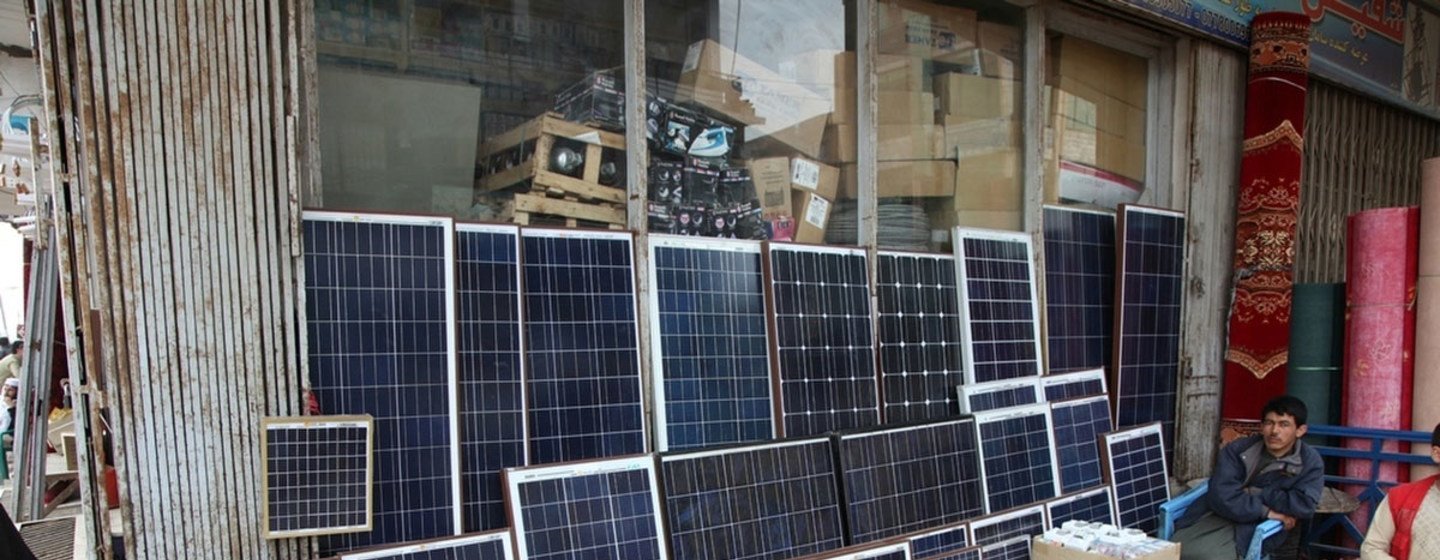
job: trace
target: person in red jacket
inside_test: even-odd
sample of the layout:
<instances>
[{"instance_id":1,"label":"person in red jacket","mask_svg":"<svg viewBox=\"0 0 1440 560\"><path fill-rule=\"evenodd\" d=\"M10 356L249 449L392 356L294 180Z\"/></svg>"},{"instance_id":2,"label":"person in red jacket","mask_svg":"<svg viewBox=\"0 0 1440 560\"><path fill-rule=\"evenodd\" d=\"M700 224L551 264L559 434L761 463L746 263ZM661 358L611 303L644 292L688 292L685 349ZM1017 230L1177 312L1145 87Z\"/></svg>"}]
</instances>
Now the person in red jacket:
<instances>
[{"instance_id":1,"label":"person in red jacket","mask_svg":"<svg viewBox=\"0 0 1440 560\"><path fill-rule=\"evenodd\" d=\"M1361 548L1361 560L1399 560L1440 558L1440 487L1435 484L1440 474L1390 489L1386 498L1378 507ZM1437 425L1432 435L1431 460L1440 464L1440 425Z\"/></svg>"}]
</instances>

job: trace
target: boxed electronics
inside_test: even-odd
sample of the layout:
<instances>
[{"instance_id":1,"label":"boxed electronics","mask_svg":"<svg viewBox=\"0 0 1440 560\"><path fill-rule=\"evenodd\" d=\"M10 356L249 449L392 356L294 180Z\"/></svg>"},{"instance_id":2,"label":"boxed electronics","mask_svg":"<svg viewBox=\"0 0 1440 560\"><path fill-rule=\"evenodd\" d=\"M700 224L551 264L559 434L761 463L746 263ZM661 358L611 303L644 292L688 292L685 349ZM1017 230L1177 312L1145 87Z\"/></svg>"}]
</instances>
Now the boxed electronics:
<instances>
[{"instance_id":1,"label":"boxed electronics","mask_svg":"<svg viewBox=\"0 0 1440 560\"><path fill-rule=\"evenodd\" d=\"M956 116L974 119L983 119L1015 116L1018 103L1020 90L1018 82L1013 80L971 75L951 72L937 75L934 79L935 96L938 113L943 116Z\"/></svg>"},{"instance_id":2,"label":"boxed electronics","mask_svg":"<svg viewBox=\"0 0 1440 560\"><path fill-rule=\"evenodd\" d=\"M818 155L825 125L833 107L831 99L826 95L787 80L776 71L739 55L714 41L704 40L691 45L687 52L677 92L677 102L693 103L719 113L723 117L745 125L744 138L745 143L761 140L778 143L812 157Z\"/></svg>"},{"instance_id":3,"label":"boxed electronics","mask_svg":"<svg viewBox=\"0 0 1440 560\"><path fill-rule=\"evenodd\" d=\"M878 51L882 54L895 54L916 56L939 61L964 61L975 47L977 15L973 10L936 4L917 0L885 0L878 3Z\"/></svg>"}]
</instances>

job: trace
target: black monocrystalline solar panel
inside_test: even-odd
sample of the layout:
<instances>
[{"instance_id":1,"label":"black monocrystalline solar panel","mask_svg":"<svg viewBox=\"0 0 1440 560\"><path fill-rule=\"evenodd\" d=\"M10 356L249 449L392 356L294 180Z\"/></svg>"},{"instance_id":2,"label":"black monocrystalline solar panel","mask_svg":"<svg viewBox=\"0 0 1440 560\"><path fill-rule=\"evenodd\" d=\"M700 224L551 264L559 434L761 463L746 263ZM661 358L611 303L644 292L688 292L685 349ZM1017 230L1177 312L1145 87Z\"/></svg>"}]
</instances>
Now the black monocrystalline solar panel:
<instances>
[{"instance_id":1,"label":"black monocrystalline solar panel","mask_svg":"<svg viewBox=\"0 0 1440 560\"><path fill-rule=\"evenodd\" d=\"M1059 373L1103 367L1111 365L1115 260L1115 214L1108 212L1057 206L1045 206L1043 216L1043 233L1045 257L1047 333L1049 371Z\"/></svg>"},{"instance_id":2,"label":"black monocrystalline solar panel","mask_svg":"<svg viewBox=\"0 0 1440 560\"><path fill-rule=\"evenodd\" d=\"M1039 339L1037 302L1031 237L1027 234L957 228L955 234L959 276L965 375L968 384L1042 375L1043 371Z\"/></svg>"},{"instance_id":3,"label":"black monocrystalline solar panel","mask_svg":"<svg viewBox=\"0 0 1440 560\"><path fill-rule=\"evenodd\" d=\"M365 531L371 529L370 462L372 447L372 419L367 416L311 416L299 417L267 418L263 420L262 444L265 451L264 471L266 524L264 530L266 538L275 538Z\"/></svg>"},{"instance_id":4,"label":"black monocrystalline solar panel","mask_svg":"<svg viewBox=\"0 0 1440 560\"><path fill-rule=\"evenodd\" d=\"M522 229L524 293L527 355L527 404L529 412L530 463L543 464L645 452L647 439L643 419L631 233L532 229Z\"/></svg>"},{"instance_id":5,"label":"black monocrystalline solar panel","mask_svg":"<svg viewBox=\"0 0 1440 560\"><path fill-rule=\"evenodd\" d=\"M877 281L879 316L878 337L885 421L891 424L940 419L957 415L954 388L963 382L960 326L954 256L916 253L879 252L877 266Z\"/></svg>"},{"instance_id":6,"label":"black monocrystalline solar panel","mask_svg":"<svg viewBox=\"0 0 1440 560\"><path fill-rule=\"evenodd\" d=\"M671 552L677 560L785 559L839 548L844 545L843 523L831 441L823 437L720 449L664 454L660 459Z\"/></svg>"},{"instance_id":7,"label":"black monocrystalline solar panel","mask_svg":"<svg viewBox=\"0 0 1440 560\"><path fill-rule=\"evenodd\" d=\"M652 280L651 287L653 373L660 382L655 386L657 444L662 451L768 439L775 437L762 266L761 246L758 242L729 241L655 235L650 238Z\"/></svg>"},{"instance_id":8,"label":"black monocrystalline solar panel","mask_svg":"<svg viewBox=\"0 0 1440 560\"><path fill-rule=\"evenodd\" d=\"M782 435L799 437L880 424L866 255L862 249L782 244L768 244L772 312L774 324Z\"/></svg>"},{"instance_id":9,"label":"black monocrystalline solar panel","mask_svg":"<svg viewBox=\"0 0 1440 560\"><path fill-rule=\"evenodd\" d=\"M973 419L966 418L918 425L838 435L836 441L840 459L841 481L848 517L849 543L864 543L960 521L982 514L984 510Z\"/></svg>"},{"instance_id":10,"label":"black monocrystalline solar panel","mask_svg":"<svg viewBox=\"0 0 1440 560\"><path fill-rule=\"evenodd\" d=\"M1044 507L1038 504L977 519L971 522L971 537L974 545L985 547L1020 537L1028 538L1042 534L1046 528Z\"/></svg>"},{"instance_id":11,"label":"black monocrystalline solar panel","mask_svg":"<svg viewBox=\"0 0 1440 560\"><path fill-rule=\"evenodd\" d=\"M1159 506L1170 499L1166 458L1162 428L1158 423L1104 435L1103 447L1116 507L1115 512L1120 526L1142 530L1153 535L1158 529L1160 516Z\"/></svg>"},{"instance_id":12,"label":"black monocrystalline solar panel","mask_svg":"<svg viewBox=\"0 0 1440 560\"><path fill-rule=\"evenodd\" d=\"M1091 396L1108 396L1108 392L1105 379L1105 373L1103 369L1092 369L1062 374L1050 375L1041 378L1041 382L1047 401L1058 401Z\"/></svg>"},{"instance_id":13,"label":"black monocrystalline solar panel","mask_svg":"<svg viewBox=\"0 0 1440 560\"><path fill-rule=\"evenodd\" d=\"M371 532L321 537L318 544L323 556L362 547L413 541L455 534L460 528L459 448L455 432L457 366L453 350L455 346L453 222L447 218L308 212L303 216L308 358L314 395L323 414L369 414L375 419L374 525Z\"/></svg>"},{"instance_id":14,"label":"black monocrystalline solar panel","mask_svg":"<svg viewBox=\"0 0 1440 560\"><path fill-rule=\"evenodd\" d=\"M944 553L956 552L970 548L969 525L963 522L909 536L907 539L911 547L912 556L917 559L931 558Z\"/></svg>"},{"instance_id":15,"label":"black monocrystalline solar panel","mask_svg":"<svg viewBox=\"0 0 1440 560\"><path fill-rule=\"evenodd\" d=\"M519 262L519 230L515 226L456 224L456 271L460 429L463 525L467 533L507 527L500 476L502 469L526 464L525 427Z\"/></svg>"},{"instance_id":16,"label":"black monocrystalline solar panel","mask_svg":"<svg viewBox=\"0 0 1440 560\"><path fill-rule=\"evenodd\" d=\"M967 413L974 413L1037 404L1044 401L1039 384L1039 377L1000 381L960 386L962 410Z\"/></svg>"},{"instance_id":17,"label":"black monocrystalline solar panel","mask_svg":"<svg viewBox=\"0 0 1440 560\"><path fill-rule=\"evenodd\" d=\"M912 558L916 560L981 560L985 557L982 554L982 547L970 547L927 555L912 554Z\"/></svg>"},{"instance_id":18,"label":"black monocrystalline solar panel","mask_svg":"<svg viewBox=\"0 0 1440 560\"><path fill-rule=\"evenodd\" d=\"M342 554L338 560L514 560L510 533L507 529L458 537Z\"/></svg>"},{"instance_id":19,"label":"black monocrystalline solar panel","mask_svg":"<svg viewBox=\"0 0 1440 560\"><path fill-rule=\"evenodd\" d=\"M1049 406L1041 404L975 414L979 434L980 454L987 498L988 511L996 512L1035 503L1055 497L1059 492L1052 438Z\"/></svg>"},{"instance_id":20,"label":"black monocrystalline solar panel","mask_svg":"<svg viewBox=\"0 0 1440 560\"><path fill-rule=\"evenodd\" d=\"M804 557L803 560L909 560L913 557L910 552L908 544L903 543L876 544L855 546L820 554Z\"/></svg>"},{"instance_id":21,"label":"black monocrystalline solar panel","mask_svg":"<svg viewBox=\"0 0 1440 560\"><path fill-rule=\"evenodd\" d=\"M505 474L507 504L513 523L517 558L533 560L571 560L578 558L601 560L664 560L668 558L664 544L654 459L647 455L577 462L548 466L508 469Z\"/></svg>"},{"instance_id":22,"label":"black monocrystalline solar panel","mask_svg":"<svg viewBox=\"0 0 1440 560\"><path fill-rule=\"evenodd\" d=\"M1030 537L1020 537L983 547L982 552L984 560L1030 560L1032 541Z\"/></svg>"},{"instance_id":23,"label":"black monocrystalline solar panel","mask_svg":"<svg viewBox=\"0 0 1440 560\"><path fill-rule=\"evenodd\" d=\"M1112 430L1108 399L1102 396L1064 401L1052 404L1052 420L1056 455L1059 467L1062 492L1074 492L1093 487L1103 482L1103 470L1100 459L1100 437Z\"/></svg>"},{"instance_id":24,"label":"black monocrystalline solar panel","mask_svg":"<svg viewBox=\"0 0 1440 560\"><path fill-rule=\"evenodd\" d=\"M1117 323L1118 347L1113 387L1116 425L1122 428L1157 422L1163 424L1167 445L1173 442L1180 354L1180 329L1186 232L1184 213L1122 205L1120 224L1122 235L1120 292L1117 301L1120 306Z\"/></svg>"},{"instance_id":25,"label":"black monocrystalline solar panel","mask_svg":"<svg viewBox=\"0 0 1440 560\"><path fill-rule=\"evenodd\" d=\"M1089 490L1061 497L1045 504L1051 527L1062 527L1066 521L1080 521L1116 525L1111 492L1109 486L1101 486Z\"/></svg>"}]
</instances>

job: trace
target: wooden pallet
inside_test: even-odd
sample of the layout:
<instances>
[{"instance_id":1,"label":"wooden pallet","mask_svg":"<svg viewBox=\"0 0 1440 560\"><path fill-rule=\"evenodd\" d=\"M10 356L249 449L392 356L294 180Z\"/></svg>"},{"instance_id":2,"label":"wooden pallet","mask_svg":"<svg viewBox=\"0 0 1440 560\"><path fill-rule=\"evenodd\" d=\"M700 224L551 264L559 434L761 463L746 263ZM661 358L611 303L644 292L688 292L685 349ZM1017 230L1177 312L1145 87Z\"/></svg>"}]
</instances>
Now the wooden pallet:
<instances>
[{"instance_id":1,"label":"wooden pallet","mask_svg":"<svg viewBox=\"0 0 1440 560\"><path fill-rule=\"evenodd\" d=\"M608 150L623 150L626 144L623 135L563 120L556 113L547 113L525 124L483 142L477 149L477 165L489 171L476 181L476 191L480 193L507 192L542 194L584 202L604 202L624 204L627 197L625 186L608 186L599 183L603 155ZM581 177L577 178L550 170L551 153L560 138L583 143L585 151Z\"/></svg>"}]
</instances>

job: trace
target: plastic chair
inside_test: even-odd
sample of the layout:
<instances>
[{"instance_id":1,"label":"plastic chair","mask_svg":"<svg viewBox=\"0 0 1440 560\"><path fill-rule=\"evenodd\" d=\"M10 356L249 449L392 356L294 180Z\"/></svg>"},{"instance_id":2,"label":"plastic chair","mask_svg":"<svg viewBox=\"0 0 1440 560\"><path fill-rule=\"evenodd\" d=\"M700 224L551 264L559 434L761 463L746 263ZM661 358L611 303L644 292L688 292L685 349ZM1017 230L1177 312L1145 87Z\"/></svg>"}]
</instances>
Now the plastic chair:
<instances>
[{"instance_id":1,"label":"plastic chair","mask_svg":"<svg viewBox=\"0 0 1440 560\"><path fill-rule=\"evenodd\" d=\"M1168 541L1172 539L1176 529L1175 524L1177 520L1181 519L1193 504L1204 497L1208 490L1208 479L1190 490L1160 505L1161 515L1161 525L1158 538ZM1279 533L1283 528L1283 524L1273 519L1268 519L1258 525L1254 535L1247 548L1245 560L1262 560L1264 557L1262 553L1264 540Z\"/></svg>"}]
</instances>

